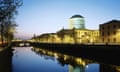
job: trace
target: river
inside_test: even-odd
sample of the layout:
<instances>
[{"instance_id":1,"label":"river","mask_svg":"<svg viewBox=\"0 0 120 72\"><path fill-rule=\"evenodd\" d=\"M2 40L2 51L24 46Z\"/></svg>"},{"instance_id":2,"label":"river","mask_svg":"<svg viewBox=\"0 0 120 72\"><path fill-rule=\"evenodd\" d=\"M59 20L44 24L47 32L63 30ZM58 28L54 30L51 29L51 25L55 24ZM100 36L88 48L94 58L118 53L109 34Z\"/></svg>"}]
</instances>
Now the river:
<instances>
[{"instance_id":1,"label":"river","mask_svg":"<svg viewBox=\"0 0 120 72\"><path fill-rule=\"evenodd\" d=\"M26 47L14 47L12 48L13 50L12 60L12 64L11 66L13 67L10 67L12 71L10 72L120 72L120 66L118 66L107 64L101 63L87 59L78 57L76 57L64 54L59 53L46 50L42 49L42 48Z\"/></svg>"}]
</instances>

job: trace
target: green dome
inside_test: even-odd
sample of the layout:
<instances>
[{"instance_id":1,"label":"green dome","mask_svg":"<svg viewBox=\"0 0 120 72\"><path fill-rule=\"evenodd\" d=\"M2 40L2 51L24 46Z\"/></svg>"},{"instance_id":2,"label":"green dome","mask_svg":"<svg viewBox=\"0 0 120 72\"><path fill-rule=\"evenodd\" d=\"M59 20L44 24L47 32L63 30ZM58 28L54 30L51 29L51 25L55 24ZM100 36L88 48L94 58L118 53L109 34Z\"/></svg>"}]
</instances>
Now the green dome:
<instances>
[{"instance_id":1,"label":"green dome","mask_svg":"<svg viewBox=\"0 0 120 72\"><path fill-rule=\"evenodd\" d=\"M83 16L79 15L75 15L71 17L71 19L74 18L85 18Z\"/></svg>"}]
</instances>

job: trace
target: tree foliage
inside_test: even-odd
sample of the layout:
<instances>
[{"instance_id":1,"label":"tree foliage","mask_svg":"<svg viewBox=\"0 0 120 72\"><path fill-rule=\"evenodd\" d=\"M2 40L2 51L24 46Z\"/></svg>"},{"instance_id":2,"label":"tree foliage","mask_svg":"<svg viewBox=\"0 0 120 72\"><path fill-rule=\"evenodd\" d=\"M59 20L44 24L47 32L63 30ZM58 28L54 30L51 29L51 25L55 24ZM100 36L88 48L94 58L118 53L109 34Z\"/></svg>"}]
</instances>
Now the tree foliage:
<instances>
[{"instance_id":1,"label":"tree foliage","mask_svg":"<svg viewBox=\"0 0 120 72\"><path fill-rule=\"evenodd\" d=\"M16 19L14 17L17 13L18 6L19 8L22 4L22 0L0 0L0 32L2 44L4 40L10 41L8 40L10 40L14 37L13 34L15 32L15 28L17 25L14 19Z\"/></svg>"}]
</instances>

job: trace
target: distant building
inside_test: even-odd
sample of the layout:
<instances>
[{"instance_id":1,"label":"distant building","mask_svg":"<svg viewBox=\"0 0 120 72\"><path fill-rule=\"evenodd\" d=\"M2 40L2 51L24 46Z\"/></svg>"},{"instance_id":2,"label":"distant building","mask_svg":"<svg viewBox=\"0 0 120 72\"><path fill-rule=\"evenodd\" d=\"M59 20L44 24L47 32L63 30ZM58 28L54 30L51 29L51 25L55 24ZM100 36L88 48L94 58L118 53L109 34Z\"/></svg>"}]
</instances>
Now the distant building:
<instances>
[{"instance_id":1,"label":"distant building","mask_svg":"<svg viewBox=\"0 0 120 72\"><path fill-rule=\"evenodd\" d=\"M59 43L60 42L59 38L58 38L56 33L44 33L46 34L41 34L41 35L36 37L35 40L35 41L43 43Z\"/></svg>"},{"instance_id":2,"label":"distant building","mask_svg":"<svg viewBox=\"0 0 120 72\"><path fill-rule=\"evenodd\" d=\"M80 15L75 15L71 17L70 20L69 29L62 29L58 31L55 33L49 33L43 34L39 36L38 35L36 42L38 39L38 42L49 43L73 43L71 44L78 43L94 43L99 42L99 38L100 40L99 35L99 30L90 30L85 28L84 17Z\"/></svg>"},{"instance_id":3,"label":"distant building","mask_svg":"<svg viewBox=\"0 0 120 72\"><path fill-rule=\"evenodd\" d=\"M79 29L85 29L84 17L80 15L76 15L72 16L69 20L69 29L74 29L72 28Z\"/></svg>"},{"instance_id":4,"label":"distant building","mask_svg":"<svg viewBox=\"0 0 120 72\"><path fill-rule=\"evenodd\" d=\"M82 29L63 29L59 31L58 30L57 34L60 39L62 43L88 43L99 42L99 31L98 30L94 30Z\"/></svg>"},{"instance_id":5,"label":"distant building","mask_svg":"<svg viewBox=\"0 0 120 72\"><path fill-rule=\"evenodd\" d=\"M101 23L99 27L100 31L100 36L101 42L106 43L116 43L120 42L120 21L118 20L113 20L106 23L102 24Z\"/></svg>"},{"instance_id":6,"label":"distant building","mask_svg":"<svg viewBox=\"0 0 120 72\"><path fill-rule=\"evenodd\" d=\"M61 30L55 33L49 33L43 34L39 36L36 37L38 38L35 38L37 42L46 43L72 43L70 44L79 43L94 43L99 42L99 31L97 30L91 30L83 29L85 30L81 29L82 30L78 29L61 29Z\"/></svg>"},{"instance_id":7,"label":"distant building","mask_svg":"<svg viewBox=\"0 0 120 72\"><path fill-rule=\"evenodd\" d=\"M57 34L59 38L61 41L61 43L74 43L74 31L71 29L61 29L61 30L57 32Z\"/></svg>"}]
</instances>

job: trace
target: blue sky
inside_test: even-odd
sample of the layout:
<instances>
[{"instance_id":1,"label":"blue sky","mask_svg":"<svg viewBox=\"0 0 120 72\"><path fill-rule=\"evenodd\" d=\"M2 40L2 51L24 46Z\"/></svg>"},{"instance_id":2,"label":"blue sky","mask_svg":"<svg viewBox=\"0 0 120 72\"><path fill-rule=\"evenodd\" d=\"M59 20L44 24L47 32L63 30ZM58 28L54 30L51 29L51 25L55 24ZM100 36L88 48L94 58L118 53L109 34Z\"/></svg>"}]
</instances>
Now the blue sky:
<instances>
[{"instance_id":1,"label":"blue sky","mask_svg":"<svg viewBox=\"0 0 120 72\"><path fill-rule=\"evenodd\" d=\"M17 31L16 36L22 38L29 38L33 36L33 34L39 35L43 33L48 33L55 32L63 28L68 28L69 20L70 17L76 14L83 15L81 16L85 17L85 24L86 28L91 29L99 29L99 24L100 24L104 23L113 19L117 19L120 20L120 0L23 0L23 6L21 6L18 10L19 14L16 18L16 21L19 26L17 27Z\"/></svg>"}]
</instances>

